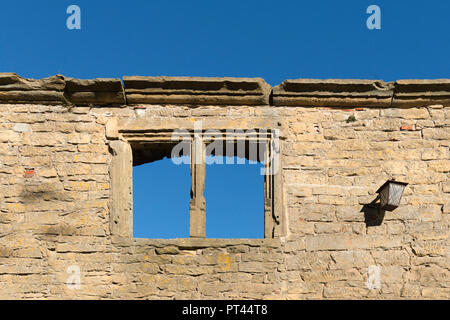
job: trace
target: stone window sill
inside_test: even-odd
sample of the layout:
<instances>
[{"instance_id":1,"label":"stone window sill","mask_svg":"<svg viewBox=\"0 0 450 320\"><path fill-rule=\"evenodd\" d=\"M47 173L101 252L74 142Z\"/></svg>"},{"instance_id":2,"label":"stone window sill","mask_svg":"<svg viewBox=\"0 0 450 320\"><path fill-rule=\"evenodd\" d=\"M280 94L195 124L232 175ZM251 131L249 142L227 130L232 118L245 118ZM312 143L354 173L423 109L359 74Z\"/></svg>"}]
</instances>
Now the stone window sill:
<instances>
[{"instance_id":1,"label":"stone window sill","mask_svg":"<svg viewBox=\"0 0 450 320\"><path fill-rule=\"evenodd\" d=\"M113 244L132 246L170 247L171 246L177 247L182 250L192 250L206 248L219 248L240 245L245 245L253 247L280 247L282 242L280 238L252 239L213 239L191 238L169 239L154 239L134 238L134 239L123 237L113 237Z\"/></svg>"}]
</instances>

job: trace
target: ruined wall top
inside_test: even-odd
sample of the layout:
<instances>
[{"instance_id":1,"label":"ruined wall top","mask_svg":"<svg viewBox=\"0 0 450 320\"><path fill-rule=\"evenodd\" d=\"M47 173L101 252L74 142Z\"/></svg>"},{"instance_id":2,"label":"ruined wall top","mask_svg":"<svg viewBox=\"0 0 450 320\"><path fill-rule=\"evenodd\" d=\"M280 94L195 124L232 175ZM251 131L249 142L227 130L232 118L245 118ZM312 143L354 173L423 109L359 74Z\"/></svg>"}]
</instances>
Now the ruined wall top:
<instances>
[{"instance_id":1,"label":"ruined wall top","mask_svg":"<svg viewBox=\"0 0 450 320\"><path fill-rule=\"evenodd\" d=\"M177 104L194 105L301 106L351 107L356 105L368 107L409 107L436 104L450 105L450 79L420 80L400 80L393 82L385 82L380 80L314 79L303 79L287 80L273 88L261 78L240 78L176 77L158 77L126 76L121 79L98 79L86 80L69 78L59 75L37 80L23 78L14 73L0 73L0 102L17 104L24 103L95 105Z\"/></svg>"}]
</instances>

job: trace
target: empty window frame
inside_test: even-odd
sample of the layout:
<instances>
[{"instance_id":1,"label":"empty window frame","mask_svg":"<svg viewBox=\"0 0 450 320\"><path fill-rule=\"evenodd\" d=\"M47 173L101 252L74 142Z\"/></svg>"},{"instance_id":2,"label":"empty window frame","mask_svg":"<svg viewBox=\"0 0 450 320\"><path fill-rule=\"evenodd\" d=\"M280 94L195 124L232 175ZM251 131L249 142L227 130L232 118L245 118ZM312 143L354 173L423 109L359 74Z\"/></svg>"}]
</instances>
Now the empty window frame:
<instances>
[{"instance_id":1,"label":"empty window frame","mask_svg":"<svg viewBox=\"0 0 450 320\"><path fill-rule=\"evenodd\" d=\"M263 159L264 167L264 238L274 238L283 235L282 202L280 163L279 158L280 152L277 136L270 130L232 130L231 134L228 130L186 131L174 139L172 130L162 130L151 132L134 133L124 134L125 141L111 141L110 146L113 156L111 174L113 182L112 195L113 202L111 216L111 230L114 235L125 236L132 236L132 185L131 180L133 164L144 163L153 158L161 158L162 154L168 156L168 148L160 148L161 143L171 147L171 156L190 156L191 187L189 209L189 237L194 238L206 238L206 218L204 193L205 187L205 163L207 154L214 155L230 155L255 161ZM222 151L212 146L224 145ZM227 154L228 150L233 150L232 153ZM233 148L226 148L233 144Z\"/></svg>"}]
</instances>

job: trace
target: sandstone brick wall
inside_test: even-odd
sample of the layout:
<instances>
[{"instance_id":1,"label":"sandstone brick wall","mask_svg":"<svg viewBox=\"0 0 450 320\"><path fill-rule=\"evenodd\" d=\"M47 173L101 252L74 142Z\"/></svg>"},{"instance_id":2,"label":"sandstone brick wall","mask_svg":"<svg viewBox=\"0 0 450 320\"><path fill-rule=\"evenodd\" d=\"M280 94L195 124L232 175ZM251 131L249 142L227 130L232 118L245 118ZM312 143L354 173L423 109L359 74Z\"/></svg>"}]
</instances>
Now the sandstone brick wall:
<instances>
[{"instance_id":1,"label":"sandstone brick wall","mask_svg":"<svg viewBox=\"0 0 450 320\"><path fill-rule=\"evenodd\" d=\"M260 79L150 78L124 77L124 89L120 80L75 80L59 76L42 80L23 79L13 74L0 74L0 298L97 299L348 299L450 299L449 227L450 223L450 80L395 82L301 80L287 81L273 90ZM121 124L136 120L164 124L179 118L189 121L201 120L212 125L225 121L238 127L264 118L275 119L281 126L283 216L286 228L284 235L273 239L176 239L172 240L136 239L111 234L111 160L109 121L115 118L119 134ZM381 224L371 221L369 203L375 199L377 189L389 178L409 182L398 209L386 213ZM371 265L381 269L381 288L369 289L367 283ZM66 285L71 265L80 268L80 288L73 289Z\"/></svg>"}]
</instances>

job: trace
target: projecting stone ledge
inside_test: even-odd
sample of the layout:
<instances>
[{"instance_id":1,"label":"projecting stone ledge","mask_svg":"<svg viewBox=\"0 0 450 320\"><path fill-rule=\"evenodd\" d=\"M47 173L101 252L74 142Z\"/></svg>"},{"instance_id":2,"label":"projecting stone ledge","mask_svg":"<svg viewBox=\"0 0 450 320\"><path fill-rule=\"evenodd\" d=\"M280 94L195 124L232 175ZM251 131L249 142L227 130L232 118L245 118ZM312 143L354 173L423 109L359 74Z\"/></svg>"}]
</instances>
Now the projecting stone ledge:
<instances>
[{"instance_id":1,"label":"projecting stone ledge","mask_svg":"<svg viewBox=\"0 0 450 320\"><path fill-rule=\"evenodd\" d=\"M204 105L257 106L339 107L343 108L366 107L418 107L437 104L450 106L450 79L424 80L399 80L395 82L387 82L372 80L353 80L331 79L327 80L311 79L303 79L287 80L273 88L260 78L218 78L196 77L151 77L131 76L120 79L99 79L85 80L69 78L59 75L37 80L23 78L14 73L0 73L0 103L20 104L81 105L102 106L111 105L123 107L127 105L158 104Z\"/></svg>"},{"instance_id":2,"label":"projecting stone ledge","mask_svg":"<svg viewBox=\"0 0 450 320\"><path fill-rule=\"evenodd\" d=\"M114 104L125 104L125 97L121 79L100 79L86 80L67 78L61 75L56 75L48 78L36 80L34 79L25 79L14 73L0 73L0 102L11 103L15 104L26 103L59 104L67 105L74 104L80 105L89 104L101 105Z\"/></svg>"},{"instance_id":3,"label":"projecting stone ledge","mask_svg":"<svg viewBox=\"0 0 450 320\"><path fill-rule=\"evenodd\" d=\"M67 98L74 104L120 104L124 105L126 104L124 92L121 79L103 79L83 80L68 78L66 78L66 85L65 90Z\"/></svg>"},{"instance_id":4,"label":"projecting stone ledge","mask_svg":"<svg viewBox=\"0 0 450 320\"><path fill-rule=\"evenodd\" d=\"M325 107L349 107L362 106L387 107L391 104L394 91L394 83L386 83L382 81L368 80L347 80L331 79L327 80L309 79L296 79L294 80L286 80L280 85L273 88L273 105L278 106L309 106L314 107L318 106Z\"/></svg>"},{"instance_id":5,"label":"projecting stone ledge","mask_svg":"<svg viewBox=\"0 0 450 320\"><path fill-rule=\"evenodd\" d=\"M262 78L217 78L195 77L147 77L133 76L123 78L127 100L128 104L176 104L199 105L269 105L269 99L271 88Z\"/></svg>"},{"instance_id":6,"label":"projecting stone ledge","mask_svg":"<svg viewBox=\"0 0 450 320\"><path fill-rule=\"evenodd\" d=\"M450 79L437 79L435 80L399 80L395 82L395 90L393 102L393 106L421 106L429 104L435 104L450 105Z\"/></svg>"},{"instance_id":7,"label":"projecting stone ledge","mask_svg":"<svg viewBox=\"0 0 450 320\"><path fill-rule=\"evenodd\" d=\"M395 82L386 82L374 80L351 80L331 79L327 80L309 79L296 79L294 80L286 80L280 85L273 88L273 100L272 105L276 106L329 107L355 107L359 106L372 107L418 107L433 104L437 104L450 105L450 79L422 80L399 80Z\"/></svg>"},{"instance_id":8,"label":"projecting stone ledge","mask_svg":"<svg viewBox=\"0 0 450 320\"><path fill-rule=\"evenodd\" d=\"M11 103L31 103L54 104L67 104L67 101L64 96L65 81L63 76L58 75L43 79L38 80L30 79L25 79L14 73L0 73L0 102Z\"/></svg>"}]
</instances>

